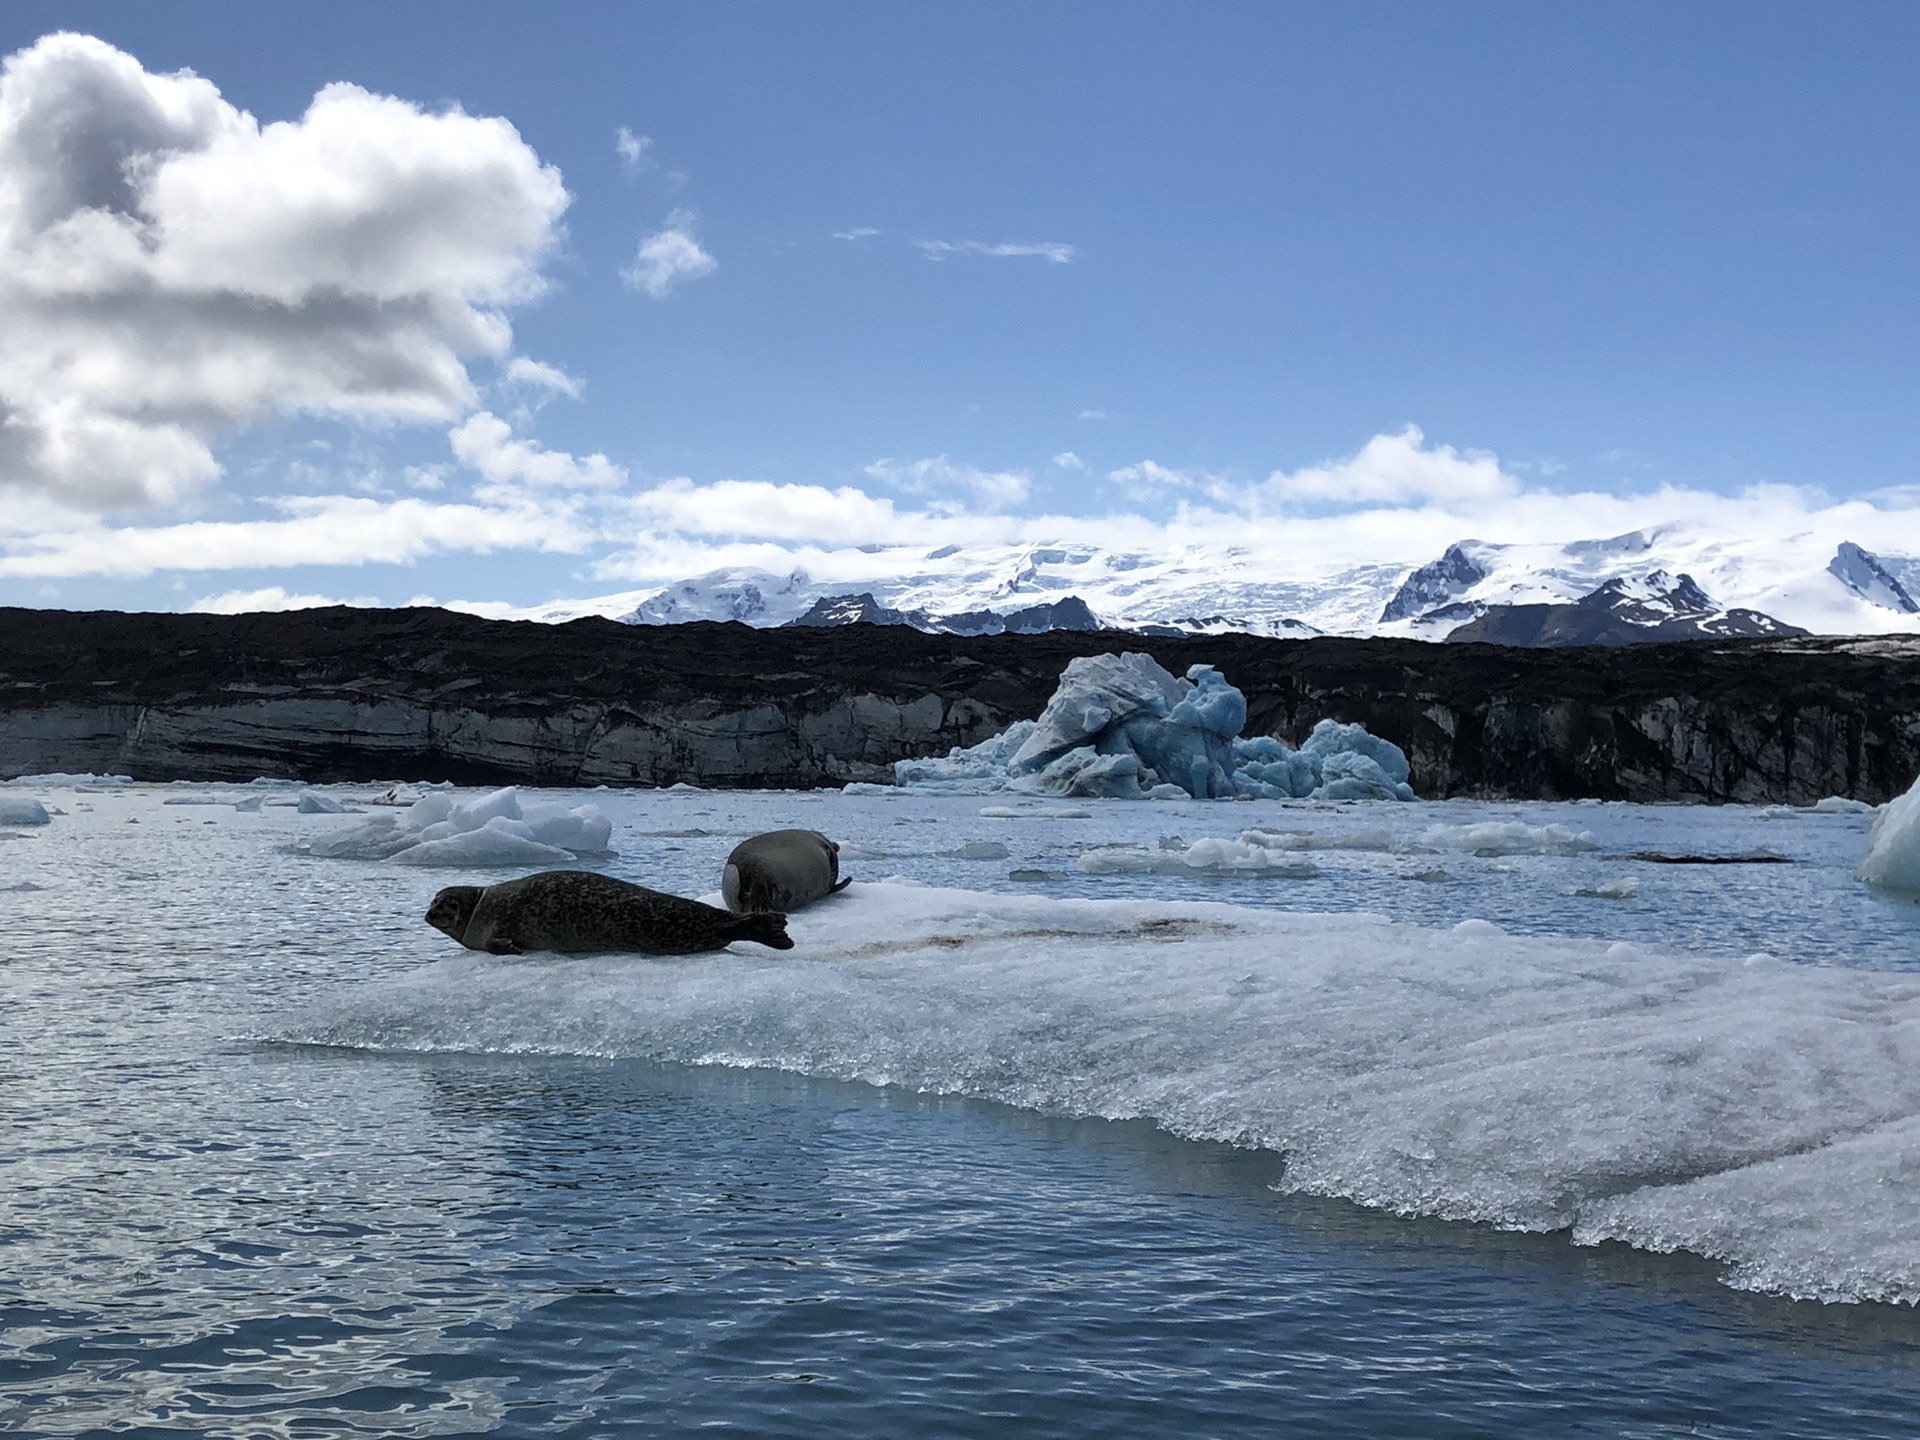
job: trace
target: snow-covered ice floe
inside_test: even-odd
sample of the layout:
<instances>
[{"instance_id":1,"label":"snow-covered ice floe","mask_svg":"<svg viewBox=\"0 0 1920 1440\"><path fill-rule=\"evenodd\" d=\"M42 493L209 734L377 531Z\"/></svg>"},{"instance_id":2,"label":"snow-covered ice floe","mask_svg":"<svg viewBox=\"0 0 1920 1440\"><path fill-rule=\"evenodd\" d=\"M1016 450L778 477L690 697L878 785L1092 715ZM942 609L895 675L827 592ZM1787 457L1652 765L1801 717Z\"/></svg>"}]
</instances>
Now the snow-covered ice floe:
<instances>
[{"instance_id":1,"label":"snow-covered ice floe","mask_svg":"<svg viewBox=\"0 0 1920 1440\"><path fill-rule=\"evenodd\" d=\"M612 823L591 803L569 809L555 804L523 803L516 787L507 787L462 804L446 793L429 793L398 813L371 816L356 826L303 842L300 848L318 857L386 861L403 865L450 867L491 867L570 864L584 854L607 855Z\"/></svg>"},{"instance_id":2,"label":"snow-covered ice floe","mask_svg":"<svg viewBox=\"0 0 1920 1440\"><path fill-rule=\"evenodd\" d=\"M1436 930L1365 915L1315 915L1198 902L1076 900L863 882L832 903L791 917L796 949L781 956L749 947L700 957L497 958L461 952L407 975L345 991L272 1027L270 1039L382 1050L579 1054L687 1064L751 1066L994 1100L1049 1113L1151 1120L1174 1133L1284 1154L1283 1190L1349 1198L1382 1209L1713 1256L1736 1287L1832 1300L1920 1300L1920 976L1642 949L1606 941L1510 935L1483 921Z\"/></svg>"},{"instance_id":3,"label":"snow-covered ice floe","mask_svg":"<svg viewBox=\"0 0 1920 1440\"><path fill-rule=\"evenodd\" d=\"M947 757L896 761L896 785L950 793L982 794L1006 791L1055 796L1174 799L1207 798L1414 799L1405 752L1357 725L1322 720L1297 752L1271 737L1238 738L1247 716L1245 696L1210 665L1193 665L1183 681L1143 653L1127 652L1072 659L1039 719L1021 722L973 747L953 749Z\"/></svg>"}]
</instances>

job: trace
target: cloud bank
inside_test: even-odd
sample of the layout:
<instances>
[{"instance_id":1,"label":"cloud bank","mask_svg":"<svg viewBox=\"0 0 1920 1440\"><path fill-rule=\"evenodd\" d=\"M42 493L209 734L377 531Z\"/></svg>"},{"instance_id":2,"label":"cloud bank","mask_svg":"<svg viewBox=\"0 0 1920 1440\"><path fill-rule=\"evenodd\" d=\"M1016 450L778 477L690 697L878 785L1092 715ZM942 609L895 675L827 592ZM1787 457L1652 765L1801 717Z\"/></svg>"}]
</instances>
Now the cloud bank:
<instances>
[{"instance_id":1,"label":"cloud bank","mask_svg":"<svg viewBox=\"0 0 1920 1440\"><path fill-rule=\"evenodd\" d=\"M475 402L467 360L507 355L512 338L504 309L541 293L540 264L556 243L568 193L506 120L422 108L346 84L327 85L298 120L261 124L191 71L159 76L98 38L56 33L0 64L0 397L0 488L84 509L176 503L219 476L210 445L220 435L270 413L303 413L377 422L450 421Z\"/></svg>"}]
</instances>

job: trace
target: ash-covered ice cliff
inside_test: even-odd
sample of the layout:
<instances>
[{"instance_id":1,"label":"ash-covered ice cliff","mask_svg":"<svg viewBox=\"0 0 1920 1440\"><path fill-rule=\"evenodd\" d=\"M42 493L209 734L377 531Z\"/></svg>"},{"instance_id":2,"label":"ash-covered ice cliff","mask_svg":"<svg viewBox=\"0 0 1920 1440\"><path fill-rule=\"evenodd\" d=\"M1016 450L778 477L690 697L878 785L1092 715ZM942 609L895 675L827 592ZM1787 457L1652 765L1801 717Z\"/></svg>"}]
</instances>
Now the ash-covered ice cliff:
<instances>
[{"instance_id":1,"label":"ash-covered ice cliff","mask_svg":"<svg viewBox=\"0 0 1920 1440\"><path fill-rule=\"evenodd\" d=\"M294 776L311 781L394 778L492 784L810 786L893 781L896 760L946 755L1039 716L1071 658L1122 649L1113 632L967 637L872 626L759 630L731 623L639 628L591 618L560 625L485 620L438 610L335 609L241 616L93 613L0 609L0 776L56 771L130 774L145 779ZM1418 795L1809 802L1837 794L1877 803L1904 792L1920 770L1920 641L1903 638L1752 640L1541 650L1334 637L1301 641L1218 635L1124 639L1176 675L1212 664L1246 696L1245 737L1271 736L1299 748L1323 718L1356 724L1405 751Z\"/></svg>"}]
</instances>

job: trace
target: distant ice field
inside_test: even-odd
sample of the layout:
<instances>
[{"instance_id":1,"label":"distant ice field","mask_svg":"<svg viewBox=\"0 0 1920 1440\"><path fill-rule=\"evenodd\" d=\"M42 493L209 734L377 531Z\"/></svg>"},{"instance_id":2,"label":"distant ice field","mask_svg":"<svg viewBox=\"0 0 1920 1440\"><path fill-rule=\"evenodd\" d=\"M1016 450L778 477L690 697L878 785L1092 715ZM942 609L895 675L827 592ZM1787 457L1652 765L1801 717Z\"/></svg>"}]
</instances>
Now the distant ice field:
<instances>
[{"instance_id":1,"label":"distant ice field","mask_svg":"<svg viewBox=\"0 0 1920 1440\"><path fill-rule=\"evenodd\" d=\"M633 1421L671 1389L677 1422L796 1434L787 1402L700 1382L695 1353L794 1389L831 1375L848 1398L896 1397L845 1433L975 1433L899 1397L976 1386L979 1405L1013 1387L1028 1432L1073 1434L1089 1412L1136 1430L1187 1412L1220 1418L1183 1433L1254 1433L1343 1393L1300 1369L1268 1284L1285 1255L1309 1290L1400 1245L1463 1247L1474 1275L1412 1259L1324 1301L1395 1374L1393 1329L1358 1294L1389 1284L1395 1314L1446 1317L1491 1284L1510 1313L1557 1306L1547 1331L1611 1336L1567 1373L1607 1433L1636 1433L1625 1394L1632 1333L1675 1323L1666 1284L1704 1315L1728 1413L1758 1405L1795 1433L1896 1434L1920 1404L1920 1371L1874 1369L1920 1342L1902 1316L1920 1295L1920 911L1853 882L1872 816L1686 806L1033 801L911 794L541 791L540 802L601 808L615 856L580 863L683 895L714 893L727 851L748 833L800 824L839 839L850 890L791 919L796 949L688 957L496 958L461 951L419 918L436 888L526 873L320 858L300 848L359 819L299 810L292 792L204 785L28 788L49 822L0 830L0 919L6 924L0 1153L13 1180L0 1227L0 1404L33 1405L48 1433L183 1414L214 1433L249 1384L316 1424L364 1406L369 1433L468 1433L540 1419L556 1434ZM745 1197L755 1165L785 1175L823 1145L884 1226L885 1194L975 1216L917 1231L923 1280L805 1269L738 1289L730 1245L777 1246L778 1234L705 1233L685 1207L711 1164ZM1567 1267L1627 1246L1753 1294L1895 1308L1855 1353L1838 1332L1790 1356L1675 1270L1563 1294ZM1352 1433L1539 1433L1569 1412L1518 1407L1496 1377L1550 1364L1542 1340L1473 1339L1487 1368L1457 1429L1430 1424L1466 1383L1444 1364L1354 1418ZM1137 1154L1154 1133L1175 1171L1233 1169L1234 1216L1195 1259L1159 1230L1199 1202L1087 1161L1089 1144ZM835 1323L718 1360L686 1328L776 1303L794 1284L837 1309ZM1040 1222L1060 1206L1136 1290L1091 1337L1048 1301L1094 1283L1054 1269L1079 1241ZM877 1323L911 1295L955 1335L904 1391ZM642 1290L622 1267L670 1233L689 1237L668 1290ZM847 1193L826 1208L779 1211L810 1246L846 1246ZM639 1344L649 1357L610 1390L583 1377ZM533 1347L541 1362L512 1383L479 1382L486 1368ZM618 1315L566 1327L602 1275ZM990 1263L969 1249L980 1225L1018 1230ZM1913 1404L1861 1409L1861 1386L1911 1387ZM1000 1346L1016 1335L1044 1374L1021 1381ZM1192 1297L1232 1293L1254 1307L1230 1320ZM678 1180L632 1178L660 1146ZM670 1118L689 1104L711 1117L707 1140ZM1492 1231L1541 1235L1522 1262ZM503 1159L505 1116L533 1148ZM326 788L353 809L380 786ZM1791 1373L1791 1395L1751 1391ZM1328 1221L1345 1200L1370 1219Z\"/></svg>"}]
</instances>

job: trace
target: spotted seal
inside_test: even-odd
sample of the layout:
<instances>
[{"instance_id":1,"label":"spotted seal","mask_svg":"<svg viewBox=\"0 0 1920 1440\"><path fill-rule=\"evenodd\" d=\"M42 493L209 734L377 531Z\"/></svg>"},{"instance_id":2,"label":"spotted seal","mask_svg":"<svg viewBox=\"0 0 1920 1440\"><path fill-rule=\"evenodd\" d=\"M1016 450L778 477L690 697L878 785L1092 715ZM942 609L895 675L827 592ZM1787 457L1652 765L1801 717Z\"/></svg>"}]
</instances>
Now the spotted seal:
<instances>
[{"instance_id":1,"label":"spotted seal","mask_svg":"<svg viewBox=\"0 0 1920 1440\"><path fill-rule=\"evenodd\" d=\"M734 940L749 940L777 949L792 949L784 914L763 912L738 914L596 873L579 871L549 871L486 887L453 885L438 892L425 915L428 922L469 948L501 955L539 950L578 953L627 951L651 954L684 954L721 949Z\"/></svg>"},{"instance_id":2,"label":"spotted seal","mask_svg":"<svg viewBox=\"0 0 1920 1440\"><path fill-rule=\"evenodd\" d=\"M845 888L851 881L838 879L838 844L824 834L808 829L787 829L757 835L741 843L730 853L723 872L721 891L728 910L738 913L757 911L791 911Z\"/></svg>"}]
</instances>

